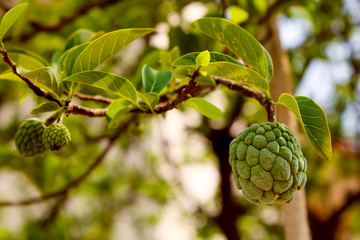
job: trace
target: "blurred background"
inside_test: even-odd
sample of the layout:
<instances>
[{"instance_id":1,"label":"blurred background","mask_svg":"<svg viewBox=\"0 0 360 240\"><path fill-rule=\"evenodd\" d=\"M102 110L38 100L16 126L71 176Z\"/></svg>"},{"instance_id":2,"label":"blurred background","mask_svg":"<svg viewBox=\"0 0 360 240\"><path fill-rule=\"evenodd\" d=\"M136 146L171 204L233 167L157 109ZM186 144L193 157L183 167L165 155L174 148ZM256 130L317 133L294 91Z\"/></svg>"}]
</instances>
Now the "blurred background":
<instances>
[{"instance_id":1,"label":"blurred background","mask_svg":"<svg viewBox=\"0 0 360 240\"><path fill-rule=\"evenodd\" d=\"M30 0L28 10L6 37L5 49L24 49L43 56L50 64L56 53L64 49L68 37L78 29L88 29L95 32L107 32L122 28L156 27L157 32L134 42L101 67L105 71L110 71L128 78L141 87L141 68L146 63L156 68L163 54L177 46L182 54L205 50L227 52L220 44L205 36L190 31L190 22L205 16L224 17L243 27L264 44L273 36L261 34L268 23L277 24L282 47L287 53L291 71L291 82L296 94L313 98L326 112L332 136L333 156L332 161L325 161L315 153L301 130L298 137L308 164L306 194L309 223L313 239L360 239L360 115L359 83L360 73L360 2L356 0L288 0L278 1L256 0L212 0L206 1L172 0ZM279 240L284 238L281 206L252 205L244 199L241 192L235 188L228 159L228 144L240 131L253 122L267 121L265 111L256 101L219 87L207 94L205 98L225 112L221 120L210 120L190 109L169 111L163 116L140 116L128 123L102 163L83 181L57 197L24 206L0 206L0 239L89 239L166 240L209 239L213 240L238 239L254 240L259 239ZM46 153L43 157L23 158L17 153L13 139L18 125L30 116L30 111L40 100L22 83L3 80L0 75L0 202L16 201L56 192L82 175L102 152L108 140L116 130L107 130L106 119L72 115L63 121L72 134L72 143L62 151ZM23 1L1 0L0 5L1 15ZM83 105L96 108L106 107L100 103L78 102ZM9 70L5 63L0 63L1 73ZM90 88L83 88L83 92L90 94L97 92ZM36 115L45 120L48 114ZM17 59L26 65L26 59Z\"/></svg>"}]
</instances>

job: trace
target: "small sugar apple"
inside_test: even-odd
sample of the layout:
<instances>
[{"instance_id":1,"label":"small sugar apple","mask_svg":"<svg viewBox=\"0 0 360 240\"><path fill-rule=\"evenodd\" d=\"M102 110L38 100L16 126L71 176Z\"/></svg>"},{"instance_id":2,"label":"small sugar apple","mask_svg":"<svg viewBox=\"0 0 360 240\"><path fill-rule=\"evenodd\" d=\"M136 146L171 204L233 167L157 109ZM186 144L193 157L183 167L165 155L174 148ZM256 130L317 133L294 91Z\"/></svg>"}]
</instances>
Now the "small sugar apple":
<instances>
[{"instance_id":1,"label":"small sugar apple","mask_svg":"<svg viewBox=\"0 0 360 240\"><path fill-rule=\"evenodd\" d=\"M230 144L229 159L232 169L234 173L234 177L237 188L242 189L245 197L251 202L255 204L262 203L267 205L271 205L278 202L290 202L293 198L297 190L300 190L305 185L307 178L305 173L307 168L307 162L302 153L292 131L283 124L272 122L253 124L240 133Z\"/></svg>"},{"instance_id":2,"label":"small sugar apple","mask_svg":"<svg viewBox=\"0 0 360 240\"><path fill-rule=\"evenodd\" d=\"M46 147L51 149L52 151L57 150L58 150L63 146L67 144L71 141L71 138L69 130L64 125L60 124L52 124L44 130L42 138L43 142Z\"/></svg>"},{"instance_id":3,"label":"small sugar apple","mask_svg":"<svg viewBox=\"0 0 360 240\"><path fill-rule=\"evenodd\" d=\"M44 152L46 149L45 145L43 144L42 137L43 132L46 127L40 119L36 118L29 118L22 123L19 127L15 135L15 144L20 154L26 157L30 157Z\"/></svg>"}]
</instances>

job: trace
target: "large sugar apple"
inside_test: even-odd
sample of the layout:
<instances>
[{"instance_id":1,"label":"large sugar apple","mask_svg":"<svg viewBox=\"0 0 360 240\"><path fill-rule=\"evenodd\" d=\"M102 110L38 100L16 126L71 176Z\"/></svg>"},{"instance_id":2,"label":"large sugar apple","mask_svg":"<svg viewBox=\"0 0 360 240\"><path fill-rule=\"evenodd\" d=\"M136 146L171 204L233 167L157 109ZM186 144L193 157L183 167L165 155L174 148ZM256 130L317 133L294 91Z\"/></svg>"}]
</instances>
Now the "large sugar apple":
<instances>
[{"instance_id":1,"label":"large sugar apple","mask_svg":"<svg viewBox=\"0 0 360 240\"><path fill-rule=\"evenodd\" d=\"M251 202L255 204L262 203L267 205L271 205L278 202L290 202L293 198L297 190L299 190L305 185L307 178L305 173L307 168L307 162L302 153L292 131L283 124L271 122L265 123L253 124L240 133L230 144L230 154L229 161L234 173L234 177L237 188L242 189L245 197Z\"/></svg>"},{"instance_id":2,"label":"large sugar apple","mask_svg":"<svg viewBox=\"0 0 360 240\"><path fill-rule=\"evenodd\" d=\"M45 126L41 120L37 118L30 118L26 120L19 126L15 135L15 144L20 154L26 157L31 157L43 153L46 149L45 145L44 145L42 140L42 136Z\"/></svg>"},{"instance_id":3,"label":"large sugar apple","mask_svg":"<svg viewBox=\"0 0 360 240\"><path fill-rule=\"evenodd\" d=\"M69 130L64 125L60 124L52 124L44 130L43 135L43 142L46 147L51 149L52 151L57 150L58 150L63 146L67 144L71 141L71 138Z\"/></svg>"}]
</instances>

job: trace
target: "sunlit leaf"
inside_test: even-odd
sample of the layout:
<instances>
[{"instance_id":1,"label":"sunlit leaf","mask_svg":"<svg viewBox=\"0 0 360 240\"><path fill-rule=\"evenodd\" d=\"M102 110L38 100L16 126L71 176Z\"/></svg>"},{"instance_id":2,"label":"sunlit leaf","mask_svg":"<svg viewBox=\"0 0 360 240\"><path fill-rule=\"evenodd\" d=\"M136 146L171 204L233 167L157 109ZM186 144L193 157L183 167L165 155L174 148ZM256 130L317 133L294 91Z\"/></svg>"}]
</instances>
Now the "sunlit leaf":
<instances>
[{"instance_id":1,"label":"sunlit leaf","mask_svg":"<svg viewBox=\"0 0 360 240\"><path fill-rule=\"evenodd\" d=\"M137 94L135 88L131 82L125 78L118 76L114 74L105 72L97 71L86 71L74 74L62 80L68 82L80 83L102 89L109 92L113 93L129 101L135 105L138 105L137 100Z\"/></svg>"},{"instance_id":2,"label":"sunlit leaf","mask_svg":"<svg viewBox=\"0 0 360 240\"><path fill-rule=\"evenodd\" d=\"M202 70L207 72L208 75L220 77L233 81L233 82L246 85L264 90L268 90L268 84L266 80L254 71L244 66L228 62L210 62L207 67L202 68ZM186 65L177 69L178 73L176 74L185 73L186 68L187 69L194 71L198 68L193 65ZM184 68L185 70L180 70Z\"/></svg>"},{"instance_id":3,"label":"sunlit leaf","mask_svg":"<svg viewBox=\"0 0 360 240\"><path fill-rule=\"evenodd\" d=\"M91 43L88 42L84 42L86 43L81 44L70 49L64 52L60 58L58 65L58 71L59 73L63 71L62 76L66 77L67 76L71 75L75 62L77 59L80 53Z\"/></svg>"},{"instance_id":4,"label":"sunlit leaf","mask_svg":"<svg viewBox=\"0 0 360 240\"><path fill-rule=\"evenodd\" d=\"M231 21L235 23L235 24L239 24L247 20L249 16L248 12L241 8L237 6L233 5L231 5L228 9L228 10L230 13L230 17Z\"/></svg>"},{"instance_id":5,"label":"sunlit leaf","mask_svg":"<svg viewBox=\"0 0 360 240\"><path fill-rule=\"evenodd\" d=\"M78 30L74 32L69 36L65 45L64 51L65 51L72 48L72 47L77 46L92 39L96 34L95 32L88 29L78 29Z\"/></svg>"},{"instance_id":6,"label":"sunlit leaf","mask_svg":"<svg viewBox=\"0 0 360 240\"><path fill-rule=\"evenodd\" d=\"M1 21L0 26L0 39L2 42L2 39L6 33L21 15L24 12L28 5L28 3L22 3L9 10L4 16Z\"/></svg>"},{"instance_id":7,"label":"sunlit leaf","mask_svg":"<svg viewBox=\"0 0 360 240\"><path fill-rule=\"evenodd\" d=\"M283 93L279 98L277 104L281 104L285 106L291 110L295 115L301 124L311 144L316 151L322 158L327 159L331 159L332 155L331 137L329 128L326 116L322 108L316 104L313 100L307 97L301 96L297 96L293 97L291 94Z\"/></svg>"},{"instance_id":8,"label":"sunlit leaf","mask_svg":"<svg viewBox=\"0 0 360 240\"><path fill-rule=\"evenodd\" d=\"M31 51L27 49L23 49L17 48L15 49L8 49L8 54L12 61L16 62L17 66L19 66L29 70L33 70L33 69L47 66L51 65L45 59L36 53Z\"/></svg>"},{"instance_id":9,"label":"sunlit leaf","mask_svg":"<svg viewBox=\"0 0 360 240\"><path fill-rule=\"evenodd\" d=\"M57 73L50 67L43 67L23 74L21 75L31 80L34 84L53 95L54 97L59 98L62 94L62 85L59 78Z\"/></svg>"},{"instance_id":10,"label":"sunlit leaf","mask_svg":"<svg viewBox=\"0 0 360 240\"><path fill-rule=\"evenodd\" d=\"M53 102L45 102L41 103L31 110L30 114L37 114L45 112L50 112L55 111L60 109L59 105L57 103Z\"/></svg>"},{"instance_id":11,"label":"sunlit leaf","mask_svg":"<svg viewBox=\"0 0 360 240\"><path fill-rule=\"evenodd\" d=\"M274 73L274 69L271 57L270 55L265 48L263 48L266 56L267 57L268 65L268 71L267 77L266 79L268 83L272 78Z\"/></svg>"},{"instance_id":12,"label":"sunlit leaf","mask_svg":"<svg viewBox=\"0 0 360 240\"><path fill-rule=\"evenodd\" d=\"M189 53L182 56L174 61L172 64L177 67L187 65L196 66L196 59L200 52L192 52L194 53ZM210 52L210 63L217 62L228 62L244 66L241 63L230 56L220 53L214 52Z\"/></svg>"},{"instance_id":13,"label":"sunlit leaf","mask_svg":"<svg viewBox=\"0 0 360 240\"><path fill-rule=\"evenodd\" d=\"M123 98L121 98L112 102L108 107L107 113L106 113L109 118L111 119L108 125L108 129L113 128L118 126L122 118L130 109L130 105L131 103L127 100Z\"/></svg>"},{"instance_id":14,"label":"sunlit leaf","mask_svg":"<svg viewBox=\"0 0 360 240\"><path fill-rule=\"evenodd\" d=\"M196 97L192 98L191 98L184 103L185 106L188 106L194 108L200 112L207 117L213 119L219 119L222 117L222 113L221 110L212 104L205 100L200 98L194 98Z\"/></svg>"},{"instance_id":15,"label":"sunlit leaf","mask_svg":"<svg viewBox=\"0 0 360 240\"><path fill-rule=\"evenodd\" d=\"M62 63L64 60L64 53L68 51L70 49L91 40L92 39L96 36L96 33L90 30L86 29L79 29L70 35L67 40L64 48L55 52L55 53L52 57L52 62L53 66L57 66L58 67L60 59L62 59ZM63 66L63 62L60 67L60 72Z\"/></svg>"},{"instance_id":16,"label":"sunlit leaf","mask_svg":"<svg viewBox=\"0 0 360 240\"><path fill-rule=\"evenodd\" d=\"M205 67L209 64L210 60L210 55L209 51L205 50L207 51L204 51L198 54L195 60L196 64L197 65L201 67Z\"/></svg>"},{"instance_id":17,"label":"sunlit leaf","mask_svg":"<svg viewBox=\"0 0 360 240\"><path fill-rule=\"evenodd\" d=\"M0 80L6 80L13 81L22 82L21 78L20 78L12 72L6 72L1 74L0 75Z\"/></svg>"},{"instance_id":18,"label":"sunlit leaf","mask_svg":"<svg viewBox=\"0 0 360 240\"><path fill-rule=\"evenodd\" d=\"M191 24L192 28L196 29L213 38L219 41L223 44L235 54L241 58L249 68L251 68L257 72L261 76L265 79L268 79L269 71L269 65L265 51L261 44L249 33L245 30L239 26L225 19L221 18L206 17L197 20Z\"/></svg>"},{"instance_id":19,"label":"sunlit leaf","mask_svg":"<svg viewBox=\"0 0 360 240\"><path fill-rule=\"evenodd\" d=\"M139 28L137 29L123 29L107 33L98 38L90 42L82 52L77 57L72 69L71 74L72 74L88 70L93 70L109 58L135 40L155 30L154 29L148 28Z\"/></svg>"},{"instance_id":20,"label":"sunlit leaf","mask_svg":"<svg viewBox=\"0 0 360 240\"><path fill-rule=\"evenodd\" d=\"M149 108L152 111L152 113L154 108L159 101L159 94L155 93L138 93L139 96L143 101Z\"/></svg>"}]
</instances>

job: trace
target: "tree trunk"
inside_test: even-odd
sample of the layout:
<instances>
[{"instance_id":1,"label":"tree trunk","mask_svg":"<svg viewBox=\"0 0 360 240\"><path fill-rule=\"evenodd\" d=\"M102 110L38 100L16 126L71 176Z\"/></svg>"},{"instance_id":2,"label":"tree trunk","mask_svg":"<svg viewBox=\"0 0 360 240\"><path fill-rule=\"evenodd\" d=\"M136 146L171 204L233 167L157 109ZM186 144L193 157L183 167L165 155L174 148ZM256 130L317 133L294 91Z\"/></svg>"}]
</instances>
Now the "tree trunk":
<instances>
[{"instance_id":1,"label":"tree trunk","mask_svg":"<svg viewBox=\"0 0 360 240\"><path fill-rule=\"evenodd\" d=\"M272 58L274 67L274 76L270 84L270 89L271 95L274 101L277 101L278 97L284 92L292 94L294 91L291 77L289 60L286 52L281 45L276 19L274 18L267 22L264 29L259 36L259 39L263 39L263 45L268 51ZM284 231L287 240L311 240L307 215L305 191L302 190L297 192L294 199L288 204L283 204L282 208L282 212L284 224ZM293 114L286 108L280 105L276 110L277 121L283 123L294 131L295 135L297 135L297 120L294 114Z\"/></svg>"}]
</instances>

